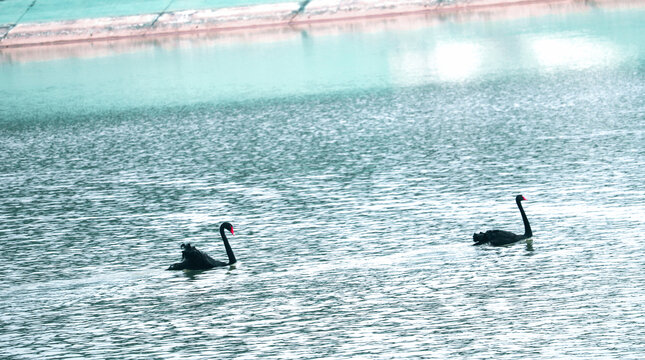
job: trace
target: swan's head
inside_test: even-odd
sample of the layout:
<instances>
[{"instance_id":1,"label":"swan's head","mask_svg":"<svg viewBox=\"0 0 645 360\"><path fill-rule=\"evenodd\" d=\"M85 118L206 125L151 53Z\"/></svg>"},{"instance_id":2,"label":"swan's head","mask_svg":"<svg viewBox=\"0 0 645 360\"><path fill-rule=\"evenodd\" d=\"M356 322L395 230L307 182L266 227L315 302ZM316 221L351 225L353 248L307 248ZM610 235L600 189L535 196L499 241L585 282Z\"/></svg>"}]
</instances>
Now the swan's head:
<instances>
[{"instance_id":1,"label":"swan's head","mask_svg":"<svg viewBox=\"0 0 645 360\"><path fill-rule=\"evenodd\" d=\"M516 197L516 201L519 202L527 199L521 195L517 195Z\"/></svg>"},{"instance_id":2,"label":"swan's head","mask_svg":"<svg viewBox=\"0 0 645 360\"><path fill-rule=\"evenodd\" d=\"M234 234L233 225L228 222L221 223L220 230L225 229L229 231L233 236Z\"/></svg>"}]
</instances>

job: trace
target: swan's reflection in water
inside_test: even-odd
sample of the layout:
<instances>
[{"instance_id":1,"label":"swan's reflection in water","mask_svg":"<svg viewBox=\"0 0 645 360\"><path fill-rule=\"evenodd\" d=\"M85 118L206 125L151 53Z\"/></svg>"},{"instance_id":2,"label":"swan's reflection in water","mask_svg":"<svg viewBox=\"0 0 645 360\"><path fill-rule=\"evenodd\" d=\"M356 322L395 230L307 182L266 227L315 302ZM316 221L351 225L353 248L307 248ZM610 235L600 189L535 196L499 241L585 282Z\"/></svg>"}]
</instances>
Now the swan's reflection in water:
<instances>
[{"instance_id":1,"label":"swan's reflection in water","mask_svg":"<svg viewBox=\"0 0 645 360\"><path fill-rule=\"evenodd\" d=\"M238 263L224 267L215 268L203 270L191 270L185 269L179 272L184 277L190 280L197 280L206 276L211 272L223 272L228 275L230 275L232 271L238 269L239 260Z\"/></svg>"},{"instance_id":2,"label":"swan's reflection in water","mask_svg":"<svg viewBox=\"0 0 645 360\"><path fill-rule=\"evenodd\" d=\"M209 270L187 270L185 269L181 271L182 276L192 281L199 279L201 274Z\"/></svg>"}]
</instances>

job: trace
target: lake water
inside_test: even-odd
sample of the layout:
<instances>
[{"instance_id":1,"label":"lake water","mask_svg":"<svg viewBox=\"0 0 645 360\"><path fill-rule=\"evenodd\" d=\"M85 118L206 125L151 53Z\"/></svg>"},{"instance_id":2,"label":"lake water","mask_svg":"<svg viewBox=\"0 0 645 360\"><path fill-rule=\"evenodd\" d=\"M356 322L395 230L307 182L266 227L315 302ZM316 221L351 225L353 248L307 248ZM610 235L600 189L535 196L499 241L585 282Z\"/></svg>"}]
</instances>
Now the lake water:
<instances>
[{"instance_id":1,"label":"lake water","mask_svg":"<svg viewBox=\"0 0 645 360\"><path fill-rule=\"evenodd\" d=\"M273 41L210 41L186 39L111 51L90 57L62 57L24 62L13 51L0 54L0 262L0 357L5 359L46 358L240 358L468 358L472 359L579 358L641 359L645 353L645 191L645 13L642 9L589 11L505 20L430 23L419 27L326 32L298 31ZM180 243L190 242L220 261L226 257L217 229L222 221L232 221L236 235L229 238L239 262L237 267L199 272L166 272L167 266L180 260ZM514 196L521 193L534 233L532 244L523 242L508 247L472 246L472 233L495 228L523 232Z\"/></svg>"}]
</instances>

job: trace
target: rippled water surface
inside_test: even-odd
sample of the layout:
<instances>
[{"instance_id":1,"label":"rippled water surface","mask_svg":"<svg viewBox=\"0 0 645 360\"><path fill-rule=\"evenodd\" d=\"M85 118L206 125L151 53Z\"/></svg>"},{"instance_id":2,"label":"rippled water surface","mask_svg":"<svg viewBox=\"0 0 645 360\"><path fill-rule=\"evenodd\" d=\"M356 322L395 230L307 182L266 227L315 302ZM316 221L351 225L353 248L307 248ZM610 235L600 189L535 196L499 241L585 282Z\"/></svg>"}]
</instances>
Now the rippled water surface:
<instances>
[{"instance_id":1,"label":"rippled water surface","mask_svg":"<svg viewBox=\"0 0 645 360\"><path fill-rule=\"evenodd\" d=\"M318 35L304 33L274 41L149 47L88 58L66 58L41 61L6 61L0 64L0 352L1 358L496 358L601 358L640 359L645 355L644 195L645 161L645 11L632 9L552 15L528 19L439 24L406 30L357 31ZM237 267L199 272L171 272L164 269L180 259L180 243L190 242L221 261L226 257L216 229L223 220L234 223L236 235L230 239L239 262ZM521 242L508 247L472 246L472 232L498 228L522 233L521 219L513 200L519 192L529 199L523 203L535 234L532 243Z\"/></svg>"}]
</instances>

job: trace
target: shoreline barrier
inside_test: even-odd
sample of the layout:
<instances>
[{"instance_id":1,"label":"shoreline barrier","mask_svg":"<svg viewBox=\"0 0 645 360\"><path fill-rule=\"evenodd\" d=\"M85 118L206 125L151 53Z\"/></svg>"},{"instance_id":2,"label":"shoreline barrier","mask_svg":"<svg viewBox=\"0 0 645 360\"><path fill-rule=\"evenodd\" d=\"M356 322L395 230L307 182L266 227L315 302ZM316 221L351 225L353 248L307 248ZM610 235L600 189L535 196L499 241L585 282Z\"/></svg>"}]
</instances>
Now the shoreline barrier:
<instances>
[{"instance_id":1,"label":"shoreline barrier","mask_svg":"<svg viewBox=\"0 0 645 360\"><path fill-rule=\"evenodd\" d=\"M397 17L409 15L442 15L473 12L495 13L531 7L569 7L574 8L599 6L616 7L638 7L645 6L645 0L471 0L447 2L443 0L355 0L350 2L335 0L306 0L299 2L288 2L224 8L164 12L127 16L95 18L37 23L26 23L10 24L0 28L0 50L9 48L142 38L152 38L162 36L241 31L250 31L274 28L295 28L325 23Z\"/></svg>"}]
</instances>

